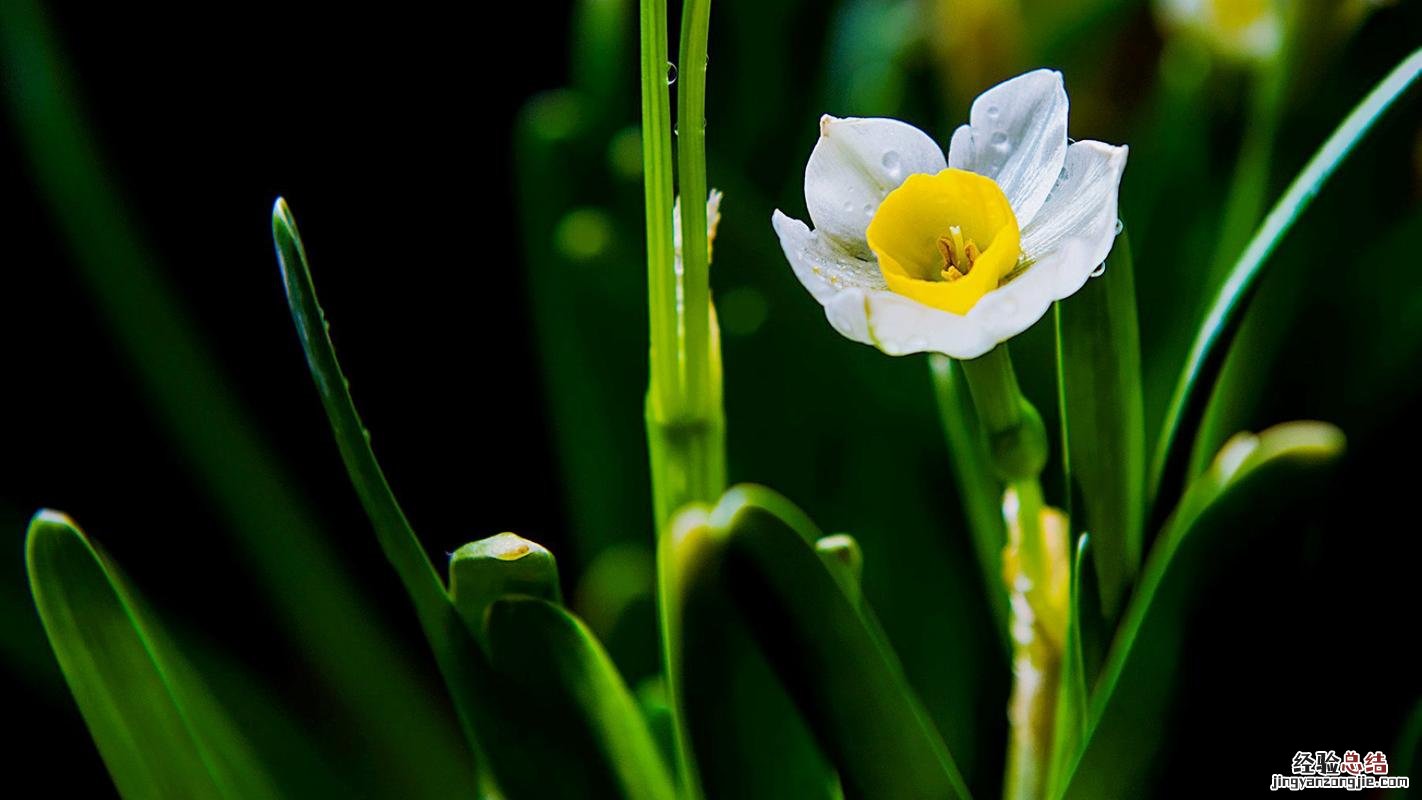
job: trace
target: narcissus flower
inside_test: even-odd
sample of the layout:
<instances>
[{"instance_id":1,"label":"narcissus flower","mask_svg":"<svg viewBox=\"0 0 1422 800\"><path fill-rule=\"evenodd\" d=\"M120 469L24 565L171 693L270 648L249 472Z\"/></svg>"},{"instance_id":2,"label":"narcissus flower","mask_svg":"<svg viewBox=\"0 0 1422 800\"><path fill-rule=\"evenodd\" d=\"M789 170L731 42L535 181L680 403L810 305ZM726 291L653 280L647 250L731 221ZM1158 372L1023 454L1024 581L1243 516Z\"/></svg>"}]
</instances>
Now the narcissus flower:
<instances>
[{"instance_id":1,"label":"narcissus flower","mask_svg":"<svg viewBox=\"0 0 1422 800\"><path fill-rule=\"evenodd\" d=\"M1067 139L1068 102L1060 72L1039 69L1002 83L976 98L968 122L953 134L947 159L928 134L892 118L821 118L819 139L806 166L805 197L814 230L776 210L772 220L785 254L799 280L822 305L832 326L846 337L895 355L932 351L963 359L976 358L1037 322L1053 302L1077 292L1108 255L1117 231L1117 192L1127 155L1127 147Z\"/></svg>"}]
</instances>

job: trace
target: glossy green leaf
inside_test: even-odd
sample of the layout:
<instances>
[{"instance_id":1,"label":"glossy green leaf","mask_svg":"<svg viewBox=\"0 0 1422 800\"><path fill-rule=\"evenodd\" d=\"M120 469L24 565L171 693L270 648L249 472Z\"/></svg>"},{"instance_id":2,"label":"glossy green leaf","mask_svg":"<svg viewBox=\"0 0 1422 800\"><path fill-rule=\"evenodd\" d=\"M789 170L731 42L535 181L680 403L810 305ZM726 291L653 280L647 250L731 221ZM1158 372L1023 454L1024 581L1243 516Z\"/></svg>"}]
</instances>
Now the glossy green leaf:
<instances>
[{"instance_id":1,"label":"glossy green leaf","mask_svg":"<svg viewBox=\"0 0 1422 800\"><path fill-rule=\"evenodd\" d=\"M719 580L719 552L705 506L692 506L677 516L664 539L661 570L668 585L672 662L672 682L688 749L694 756L692 785L699 795L709 798L833 798L836 777L786 690L735 611L734 602ZM847 565L837 559L847 580Z\"/></svg>"},{"instance_id":2,"label":"glossy green leaf","mask_svg":"<svg viewBox=\"0 0 1422 800\"><path fill-rule=\"evenodd\" d=\"M1072 531L1090 531L1104 617L1114 619L1137 572L1141 555L1146 456L1139 339L1132 257L1128 234L1120 233L1101 274L1069 299L1056 305L1063 456L1068 485Z\"/></svg>"},{"instance_id":3,"label":"glossy green leaf","mask_svg":"<svg viewBox=\"0 0 1422 800\"><path fill-rule=\"evenodd\" d=\"M599 642L581 621L553 602L531 596L508 595L491 603L483 625L488 656L500 693L500 704L508 715L509 725L493 734L529 759L514 776L501 762L494 767L509 798L612 797L634 800L675 800L674 783L638 705ZM557 738L568 748L546 749L539 744ZM531 787L532 793L514 793L515 785Z\"/></svg>"},{"instance_id":4,"label":"glossy green leaf","mask_svg":"<svg viewBox=\"0 0 1422 800\"><path fill-rule=\"evenodd\" d=\"M1009 629L1007 590L1002 580L1001 552L1006 542L1006 530L1000 503L1003 488L993 474L985 438L981 431L961 367L951 358L934 353L929 358L935 398L964 512L980 567L984 585L1004 649L1008 649L1007 633Z\"/></svg>"},{"instance_id":5,"label":"glossy green leaf","mask_svg":"<svg viewBox=\"0 0 1422 800\"><path fill-rule=\"evenodd\" d=\"M1190 429L1200 416L1210 388L1228 350L1222 346L1233 336L1245 305L1271 255L1326 182L1381 117L1422 76L1422 50L1417 50L1396 67L1353 109L1302 170L1272 208L1221 286L1197 333L1171 399L1153 456L1148 485L1152 502L1159 500L1161 491L1182 478L1188 456L1187 448L1174 447L1176 438Z\"/></svg>"},{"instance_id":6,"label":"glossy green leaf","mask_svg":"<svg viewBox=\"0 0 1422 800\"><path fill-rule=\"evenodd\" d=\"M131 800L172 797L232 800L278 796L270 777L246 740L158 624L142 608L119 575L73 523L60 513L45 511L36 515L27 532L27 566L35 603L66 680L120 795Z\"/></svg>"},{"instance_id":7,"label":"glossy green leaf","mask_svg":"<svg viewBox=\"0 0 1422 800\"><path fill-rule=\"evenodd\" d=\"M470 682L468 663L474 647L466 628L453 607L442 583L388 484L370 446L369 437L360 420L347 381L341 371L315 291L303 245L295 221L283 199L277 199L273 212L273 237L293 320L345 466L385 555L395 569L413 605L464 726L466 737L472 745L476 737L471 727L476 693Z\"/></svg>"},{"instance_id":8,"label":"glossy green leaf","mask_svg":"<svg viewBox=\"0 0 1422 800\"><path fill-rule=\"evenodd\" d=\"M902 668L872 616L853 601L814 549L821 534L798 509L771 491L758 487L733 487L710 514L705 566L732 602L841 775L845 796L871 798L945 798L969 796L956 764L903 676Z\"/></svg>"},{"instance_id":9,"label":"glossy green leaf","mask_svg":"<svg viewBox=\"0 0 1422 800\"><path fill-rule=\"evenodd\" d=\"M1257 434L1240 434L1224 447L1209 470L1191 485L1152 549L1091 697L1086 746L1075 764L1063 796L1076 800L1138 797L1147 784L1164 713L1168 708L1188 615L1202 579L1222 551L1265 524L1283 509L1307 500L1311 483L1344 447L1343 434L1325 423L1295 422L1277 426Z\"/></svg>"}]
</instances>

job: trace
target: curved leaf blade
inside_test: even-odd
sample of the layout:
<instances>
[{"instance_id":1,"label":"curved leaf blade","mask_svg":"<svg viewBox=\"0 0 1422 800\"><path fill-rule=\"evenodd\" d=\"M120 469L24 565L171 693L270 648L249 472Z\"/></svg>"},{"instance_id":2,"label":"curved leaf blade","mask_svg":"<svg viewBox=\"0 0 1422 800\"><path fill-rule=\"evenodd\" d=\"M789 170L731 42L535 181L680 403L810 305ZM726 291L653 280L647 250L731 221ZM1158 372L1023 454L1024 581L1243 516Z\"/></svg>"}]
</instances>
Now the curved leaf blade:
<instances>
[{"instance_id":1,"label":"curved leaf blade","mask_svg":"<svg viewBox=\"0 0 1422 800\"><path fill-rule=\"evenodd\" d=\"M517 775L496 765L501 785L511 797L615 797L630 800L675 800L675 786L642 712L603 647L581 621L548 599L510 594L490 604L483 626L489 661L508 725L497 732L497 737L533 760L518 766ZM563 746L551 751L537 745L550 739ZM527 787L531 791L515 794L516 787Z\"/></svg>"},{"instance_id":2,"label":"curved leaf blade","mask_svg":"<svg viewBox=\"0 0 1422 800\"><path fill-rule=\"evenodd\" d=\"M732 598L723 588L719 575L720 550L705 507L692 505L675 517L661 543L662 576L667 583L670 677L684 732L693 777L686 782L702 797L777 800L781 798L834 798L837 784L835 775L790 697L736 612Z\"/></svg>"},{"instance_id":3,"label":"curved leaf blade","mask_svg":"<svg viewBox=\"0 0 1422 800\"><path fill-rule=\"evenodd\" d=\"M1422 48L1402 60L1343 120L1274 205L1221 286L1196 335L1169 404L1152 459L1149 482L1150 501L1156 503L1163 485L1179 480L1185 469L1188 452L1174 446L1176 438L1199 419L1211 385L1220 368L1228 348L1220 347L1233 336L1245 306L1270 256L1330 177L1388 109L1402 97L1422 75Z\"/></svg>"},{"instance_id":4,"label":"curved leaf blade","mask_svg":"<svg viewBox=\"0 0 1422 800\"><path fill-rule=\"evenodd\" d=\"M1257 435L1240 434L1223 449L1208 472L1193 483L1151 551L1091 697L1087 737L1062 796L1074 800L1137 797L1155 754L1149 738L1159 731L1159 720L1168 707L1189 604L1197 585L1221 547L1252 529L1251 520L1264 518L1306 495L1309 479L1318 480L1327 465L1344 449L1343 435L1337 428L1317 421L1280 424Z\"/></svg>"},{"instance_id":5,"label":"curved leaf blade","mask_svg":"<svg viewBox=\"0 0 1422 800\"><path fill-rule=\"evenodd\" d=\"M722 588L730 595L747 626L840 773L846 796L872 798L970 798L960 773L939 734L904 678L902 668L873 618L847 594L838 579L825 566L814 546L821 534L801 512L781 497L762 487L742 486L728 490L710 516L713 545L719 549L717 572Z\"/></svg>"},{"instance_id":6,"label":"curved leaf blade","mask_svg":"<svg viewBox=\"0 0 1422 800\"><path fill-rule=\"evenodd\" d=\"M226 800L278 797L270 777L239 731L155 621L149 618L116 572L76 525L62 514L43 510L31 521L26 542L27 566L35 604L63 673L116 787L124 798L183 797Z\"/></svg>"}]
</instances>

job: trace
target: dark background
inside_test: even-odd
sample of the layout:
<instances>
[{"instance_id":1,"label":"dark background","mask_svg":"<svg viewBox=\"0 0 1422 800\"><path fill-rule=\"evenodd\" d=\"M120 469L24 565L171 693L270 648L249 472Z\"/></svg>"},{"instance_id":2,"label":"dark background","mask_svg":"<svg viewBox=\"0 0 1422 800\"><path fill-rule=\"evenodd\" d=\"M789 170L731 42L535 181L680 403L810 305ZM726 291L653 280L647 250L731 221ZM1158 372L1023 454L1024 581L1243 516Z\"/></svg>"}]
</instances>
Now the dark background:
<instances>
[{"instance_id":1,"label":"dark background","mask_svg":"<svg viewBox=\"0 0 1422 800\"><path fill-rule=\"evenodd\" d=\"M283 194L298 216L342 359L393 485L433 554L509 528L560 549L566 524L554 480L511 195L511 119L529 94L556 84L566 71L566 5L539 3L502 7L499 22L533 44L514 70L504 65L515 42L493 34L488 21L402 6L399 11L329 13L307 3L181 9L61 4L49 9L88 115L129 213L232 381L226 388L251 411L255 435L271 441L357 579L421 665L432 692L440 691L401 589L384 561L346 478L291 325L271 244L270 207ZM0 185L5 186L5 251L0 308L0 373L5 383L0 426L3 599L21 657L0 662L0 675L12 694L4 715L25 732L6 752L7 771L43 772L54 796L99 796L113 792L38 628L23 576L23 523L37 507L62 508L96 537L164 616L220 642L251 668L283 681L298 704L308 677L295 653L272 632L252 578L203 487L169 437L75 270L64 237L39 195L11 125L0 126Z\"/></svg>"},{"instance_id":2,"label":"dark background","mask_svg":"<svg viewBox=\"0 0 1422 800\"><path fill-rule=\"evenodd\" d=\"M414 6L375 15L292 5L193 10L57 5L49 10L114 188L231 382L224 388L251 412L252 436L271 442L379 617L331 622L392 630L433 694L440 692L409 610L347 482L290 324L270 241L270 204L283 194L297 216L337 347L389 478L432 556L511 528L562 553L569 590L592 556L577 544L555 444L557 429L530 308L529 229L551 236L560 209L531 224L517 213L515 126L530 95L569 83L569 4L517 3L465 18ZM1419 694L1416 495L1421 438L1416 323L1372 328L1375 320L1422 320L1416 252L1418 104L1414 97L1363 149L1284 249L1272 287L1299 286L1282 341L1258 367L1249 426L1296 418L1330 419L1349 433L1349 454L1333 483L1219 567L1190 626L1160 796L1197 796L1210 785L1250 795L1298 749L1387 749ZM813 9L725 2L712 20L711 183L728 188L727 219L713 280L716 291L759 290L771 313L762 329L726 340L732 479L765 481L800 503L827 528L860 533L868 556L867 589L930 706L957 697L932 680L934 646L913 637L911 604L927 594L953 617L979 593L961 526L932 529L922 519L956 519L957 506L919 361L890 359L835 339L781 262L766 220L773 205L799 214L798 180L819 113L866 113L834 91L836 39L854 24ZM100 541L164 617L268 679L301 716L324 717L309 663L266 619L272 612L229 529L164 425L73 263L73 251L39 191L13 126L0 126L0 191L6 196L0 286L0 544L7 716L23 734L4 755L11 773L41 773L54 795L101 796L112 791L36 624L22 573L23 523L37 507L63 508ZM1187 212L1200 195L1217 202L1242 126L1238 88L1226 86L1208 125L1208 171L1160 178L1174 194L1156 246L1137 242L1145 340L1147 371L1174 375L1180 348L1166 321L1190 316L1201 298L1173 296L1189 261L1171 262L1211 220ZM1096 64L1095 83L1067 83L1095 138L1132 143L1132 169L1150 169L1153 143L1133 138L1161 42L1140 4L1126 4L1109 48L1063 44L1047 56L1052 65ZM1416 8L1378 12L1293 104L1271 199L1368 86L1418 42ZM607 425L624 445L632 483L644 480L639 406L643 349L634 294L615 349L624 370L605 374L631 402ZM992 784L1001 749L1005 677L988 673L971 686L980 723L977 784ZM939 133L961 116L965 98L926 99L930 68L910 61L902 114ZM1041 332L1020 342L1028 391L1050 388ZM1332 271L1379 275L1378 291L1350 305L1325 280ZM757 74L731 54L778 42L786 69ZM911 474L900 496L861 480L867 461ZM590 183L576 159L565 165L583 203L629 188ZM631 677L645 664L645 642L615 649ZM1367 257L1385 234L1405 243L1385 265ZM618 239L638 287L636 227ZM645 511L615 537L638 542L650 525ZM635 76L628 72L622 125L635 121ZM729 109L758 93L761 114L733 117ZM853 417L858 428L828 431L825 418ZM1152 282L1152 265L1169 263L1173 278ZM1123 206L1140 193L1129 168ZM751 184L726 186L736 167ZM927 558L903 557L929 541Z\"/></svg>"}]
</instances>

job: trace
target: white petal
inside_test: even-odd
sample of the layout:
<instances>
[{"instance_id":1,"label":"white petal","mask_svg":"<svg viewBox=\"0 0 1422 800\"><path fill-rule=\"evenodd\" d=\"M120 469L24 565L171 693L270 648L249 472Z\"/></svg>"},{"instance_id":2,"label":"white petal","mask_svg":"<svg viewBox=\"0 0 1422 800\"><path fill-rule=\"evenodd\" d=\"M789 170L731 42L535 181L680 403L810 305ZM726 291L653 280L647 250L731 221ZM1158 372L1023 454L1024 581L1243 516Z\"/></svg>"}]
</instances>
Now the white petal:
<instances>
[{"instance_id":1,"label":"white petal","mask_svg":"<svg viewBox=\"0 0 1422 800\"><path fill-rule=\"evenodd\" d=\"M846 338L876 347L886 354L896 356L924 352L936 352L962 359L976 358L990 350L997 342L983 326L975 320L930 307L886 290L851 288L838 293L825 307L826 315L833 327Z\"/></svg>"},{"instance_id":2,"label":"white petal","mask_svg":"<svg viewBox=\"0 0 1422 800\"><path fill-rule=\"evenodd\" d=\"M864 236L865 230L885 195L899 186L908 175L919 173L936 173L947 167L941 149L928 135L903 121L881 118L836 118L826 115L820 121L821 134L806 166L804 187L807 207L817 232L832 239L849 255L865 259L872 258Z\"/></svg>"},{"instance_id":3,"label":"white petal","mask_svg":"<svg viewBox=\"0 0 1422 800\"><path fill-rule=\"evenodd\" d=\"M1116 234L1118 189L1127 158L1129 148L1092 141L1079 141L1070 146L1059 180L1035 218L1022 230L1022 248L1027 257L1035 262L1028 273L1046 265L1056 271L1054 299L1060 299L1074 293L1110 252Z\"/></svg>"},{"instance_id":4,"label":"white petal","mask_svg":"<svg viewBox=\"0 0 1422 800\"><path fill-rule=\"evenodd\" d=\"M1033 262L1029 268L1003 286L985 295L968 313L994 342L1002 342L1026 330L1038 321L1054 302L1077 292L1109 253L1116 234L1117 192L1128 149L1092 141L1075 142L1067 153L1064 177L1041 208L1031 226L1023 232L1023 251Z\"/></svg>"},{"instance_id":5,"label":"white petal","mask_svg":"<svg viewBox=\"0 0 1422 800\"><path fill-rule=\"evenodd\" d=\"M859 259L844 252L837 243L821 235L819 231L810 231L803 222L790 218L778 210L773 213L772 223L781 243L785 255L797 277L809 292L822 304L826 304L844 288L886 288L886 284L876 262Z\"/></svg>"},{"instance_id":6,"label":"white petal","mask_svg":"<svg viewBox=\"0 0 1422 800\"><path fill-rule=\"evenodd\" d=\"M1027 73L997 85L980 95L972 105L969 124L958 128L951 139L948 165L991 177L999 183L1017 216L1019 224L1025 226L1037 213L1055 182L1066 154L1068 102L1061 73L1044 69Z\"/></svg>"}]
</instances>

